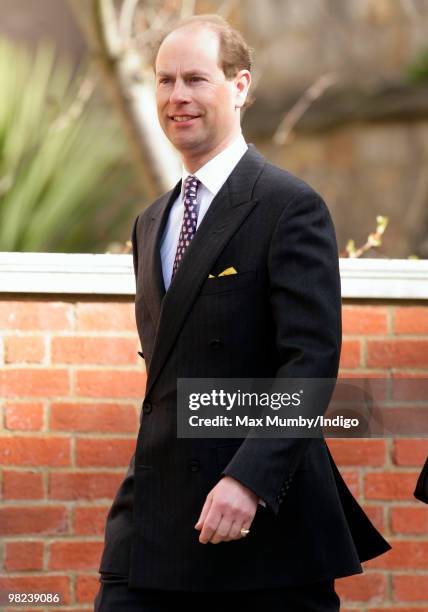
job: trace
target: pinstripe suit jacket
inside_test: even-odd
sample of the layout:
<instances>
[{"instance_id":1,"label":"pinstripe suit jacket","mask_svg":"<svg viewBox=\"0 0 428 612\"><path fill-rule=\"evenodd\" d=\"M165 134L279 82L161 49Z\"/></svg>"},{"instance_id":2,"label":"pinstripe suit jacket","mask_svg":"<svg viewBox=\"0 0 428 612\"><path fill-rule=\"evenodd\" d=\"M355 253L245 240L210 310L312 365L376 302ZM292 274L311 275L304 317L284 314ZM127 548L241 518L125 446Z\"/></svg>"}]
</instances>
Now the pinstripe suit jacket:
<instances>
[{"instance_id":1,"label":"pinstripe suit jacket","mask_svg":"<svg viewBox=\"0 0 428 612\"><path fill-rule=\"evenodd\" d=\"M136 218L132 232L133 256L136 284L135 314L148 374L148 378L135 452L126 477L117 494L107 519L105 545L100 571L126 574L131 587L189 590L238 590L293 585L361 573L361 562L381 554L391 548L368 519L342 479L323 439L176 439L176 380L181 377L226 377L336 378L341 344L341 308L337 245L329 212L321 197L307 184L270 163L251 145L211 204L169 288L165 294L160 260L160 241L171 206L179 193L180 183ZM266 508L258 507L248 538L216 545L201 545L194 527L208 493L224 473L238 479L268 503ZM239 274L207 279L233 265ZM328 408L320 404L320 415Z\"/></svg>"}]
</instances>

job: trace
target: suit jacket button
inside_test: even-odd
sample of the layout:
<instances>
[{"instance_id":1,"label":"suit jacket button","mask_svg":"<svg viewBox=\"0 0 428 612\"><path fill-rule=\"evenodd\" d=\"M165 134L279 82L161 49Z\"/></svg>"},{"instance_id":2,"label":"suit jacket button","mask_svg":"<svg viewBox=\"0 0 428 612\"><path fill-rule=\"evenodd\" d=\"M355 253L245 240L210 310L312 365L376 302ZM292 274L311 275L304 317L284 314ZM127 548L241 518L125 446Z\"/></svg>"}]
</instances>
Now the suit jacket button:
<instances>
[{"instance_id":1,"label":"suit jacket button","mask_svg":"<svg viewBox=\"0 0 428 612\"><path fill-rule=\"evenodd\" d=\"M217 338L213 339L211 339L210 344L211 348L215 350L219 349L223 344L222 340Z\"/></svg>"},{"instance_id":2,"label":"suit jacket button","mask_svg":"<svg viewBox=\"0 0 428 612\"><path fill-rule=\"evenodd\" d=\"M144 402L143 405L143 411L145 414L149 414L152 410L152 404L149 402Z\"/></svg>"},{"instance_id":3,"label":"suit jacket button","mask_svg":"<svg viewBox=\"0 0 428 612\"><path fill-rule=\"evenodd\" d=\"M190 471L194 472L198 472L200 469L200 462L197 460L191 460L189 463L189 467Z\"/></svg>"}]
</instances>

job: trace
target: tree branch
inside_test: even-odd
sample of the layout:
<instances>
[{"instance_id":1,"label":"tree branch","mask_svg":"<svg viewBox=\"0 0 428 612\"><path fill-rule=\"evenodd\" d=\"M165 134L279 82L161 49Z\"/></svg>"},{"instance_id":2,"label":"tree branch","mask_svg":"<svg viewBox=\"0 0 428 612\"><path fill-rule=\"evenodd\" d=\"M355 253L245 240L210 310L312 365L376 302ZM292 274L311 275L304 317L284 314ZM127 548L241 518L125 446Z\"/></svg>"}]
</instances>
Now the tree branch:
<instances>
[{"instance_id":1,"label":"tree branch","mask_svg":"<svg viewBox=\"0 0 428 612\"><path fill-rule=\"evenodd\" d=\"M316 82L310 86L291 109L285 115L274 134L272 140L278 146L284 145L287 141L294 127L313 102L323 94L326 89L336 83L338 79L334 74L325 74L318 78Z\"/></svg>"},{"instance_id":2,"label":"tree branch","mask_svg":"<svg viewBox=\"0 0 428 612\"><path fill-rule=\"evenodd\" d=\"M140 0L123 0L123 4L120 12L119 21L119 32L121 37L127 42L131 40L133 31L133 26L136 10Z\"/></svg>"},{"instance_id":3,"label":"tree branch","mask_svg":"<svg viewBox=\"0 0 428 612\"><path fill-rule=\"evenodd\" d=\"M112 0L69 0L70 5L84 33L90 49L101 69L102 75L123 125L127 136L139 179L148 198L153 199L170 188L179 175L178 157L161 130L157 118L153 78L142 56L133 46L123 44L119 31L118 21Z\"/></svg>"}]
</instances>

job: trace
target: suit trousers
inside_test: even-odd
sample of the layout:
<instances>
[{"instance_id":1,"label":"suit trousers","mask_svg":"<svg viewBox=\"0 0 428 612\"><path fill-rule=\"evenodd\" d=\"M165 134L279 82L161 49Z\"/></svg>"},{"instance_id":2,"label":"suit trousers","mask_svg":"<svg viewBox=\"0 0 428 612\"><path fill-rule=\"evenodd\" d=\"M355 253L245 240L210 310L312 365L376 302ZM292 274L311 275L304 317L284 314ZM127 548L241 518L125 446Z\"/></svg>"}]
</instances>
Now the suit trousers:
<instances>
[{"instance_id":1,"label":"suit trousers","mask_svg":"<svg viewBox=\"0 0 428 612\"><path fill-rule=\"evenodd\" d=\"M100 588L94 601L94 612L174 612L181 608L189 612L219 612L235 612L239 610L250 612L340 612L340 599L334 588L334 579L293 587L284 587L259 590L224 592L169 591L149 589L132 589L124 582L104 581L100 578Z\"/></svg>"}]
</instances>

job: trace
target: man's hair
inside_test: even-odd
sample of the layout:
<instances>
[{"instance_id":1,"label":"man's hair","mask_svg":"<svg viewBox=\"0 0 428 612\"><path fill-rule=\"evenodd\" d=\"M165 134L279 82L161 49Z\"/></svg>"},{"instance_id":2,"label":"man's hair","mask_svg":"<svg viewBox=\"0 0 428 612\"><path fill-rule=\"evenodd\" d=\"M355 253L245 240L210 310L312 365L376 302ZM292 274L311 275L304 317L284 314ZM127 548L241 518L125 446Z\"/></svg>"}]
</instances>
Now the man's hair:
<instances>
[{"instance_id":1,"label":"man's hair","mask_svg":"<svg viewBox=\"0 0 428 612\"><path fill-rule=\"evenodd\" d=\"M182 19L166 30L162 31L153 46L152 63L154 70L159 48L168 35L177 30L185 27L198 26L209 29L218 35L219 43L219 65L228 80L232 79L237 75L240 70L245 69L251 71L253 64L252 56L253 52L244 39L241 33L230 25L225 19L218 15L212 14L201 14ZM254 100L249 94L244 106L249 106Z\"/></svg>"}]
</instances>

